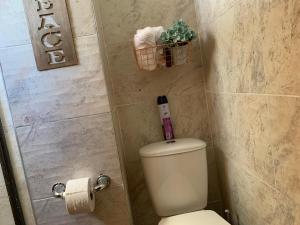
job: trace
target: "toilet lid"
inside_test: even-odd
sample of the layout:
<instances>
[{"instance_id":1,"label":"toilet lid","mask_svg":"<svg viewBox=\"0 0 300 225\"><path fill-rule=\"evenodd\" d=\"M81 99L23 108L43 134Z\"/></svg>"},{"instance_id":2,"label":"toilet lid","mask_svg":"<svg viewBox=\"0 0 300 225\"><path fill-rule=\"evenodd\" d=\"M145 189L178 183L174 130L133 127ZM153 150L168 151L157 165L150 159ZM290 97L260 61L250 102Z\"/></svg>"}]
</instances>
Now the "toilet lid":
<instances>
[{"instance_id":1,"label":"toilet lid","mask_svg":"<svg viewBox=\"0 0 300 225\"><path fill-rule=\"evenodd\" d=\"M159 225L231 225L227 222L220 216L215 212L210 210L202 210L200 211L194 212L165 218L160 221Z\"/></svg>"}]
</instances>

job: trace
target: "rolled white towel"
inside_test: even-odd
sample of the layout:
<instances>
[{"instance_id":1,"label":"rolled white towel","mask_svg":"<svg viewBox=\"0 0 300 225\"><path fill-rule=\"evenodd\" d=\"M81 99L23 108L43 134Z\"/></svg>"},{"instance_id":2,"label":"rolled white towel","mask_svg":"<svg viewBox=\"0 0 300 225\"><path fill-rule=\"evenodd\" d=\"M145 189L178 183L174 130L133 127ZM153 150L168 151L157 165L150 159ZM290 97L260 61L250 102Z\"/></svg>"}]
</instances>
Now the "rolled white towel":
<instances>
[{"instance_id":1,"label":"rolled white towel","mask_svg":"<svg viewBox=\"0 0 300 225\"><path fill-rule=\"evenodd\" d=\"M162 32L165 31L162 29L164 28L160 26L158 27L145 27L147 28L137 30L136 35L135 33L134 40L136 49L140 49L146 47L155 47L157 42L158 41L160 37Z\"/></svg>"},{"instance_id":2,"label":"rolled white towel","mask_svg":"<svg viewBox=\"0 0 300 225\"><path fill-rule=\"evenodd\" d=\"M134 37L134 44L136 49L138 53L137 57L140 68L151 71L156 69L157 65L156 58L156 44L159 39L161 34L163 31L163 27L159 26L161 27L145 27L147 28L137 30L137 31Z\"/></svg>"}]
</instances>

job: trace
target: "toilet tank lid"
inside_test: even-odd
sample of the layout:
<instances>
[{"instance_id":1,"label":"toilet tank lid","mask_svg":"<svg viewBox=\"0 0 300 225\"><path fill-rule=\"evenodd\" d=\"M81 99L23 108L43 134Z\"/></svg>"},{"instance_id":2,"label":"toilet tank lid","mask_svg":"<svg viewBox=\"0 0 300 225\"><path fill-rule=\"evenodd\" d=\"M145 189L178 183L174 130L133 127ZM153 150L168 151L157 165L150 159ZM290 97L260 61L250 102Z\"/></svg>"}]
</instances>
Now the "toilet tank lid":
<instances>
[{"instance_id":1,"label":"toilet tank lid","mask_svg":"<svg viewBox=\"0 0 300 225\"><path fill-rule=\"evenodd\" d=\"M150 144L141 148L139 152L141 157L154 157L170 155L178 154L199 150L205 150L206 146L205 142L201 140L192 138L185 138L181 139L176 139L169 141L158 142L156 143Z\"/></svg>"}]
</instances>

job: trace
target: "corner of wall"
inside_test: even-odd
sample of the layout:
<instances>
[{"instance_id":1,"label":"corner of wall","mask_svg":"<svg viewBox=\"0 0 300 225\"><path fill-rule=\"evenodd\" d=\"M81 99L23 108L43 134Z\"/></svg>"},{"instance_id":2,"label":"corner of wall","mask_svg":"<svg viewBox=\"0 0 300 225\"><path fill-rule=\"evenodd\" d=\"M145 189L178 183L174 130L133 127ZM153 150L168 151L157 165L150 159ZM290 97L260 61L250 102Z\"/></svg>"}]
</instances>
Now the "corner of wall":
<instances>
[{"instance_id":1,"label":"corner of wall","mask_svg":"<svg viewBox=\"0 0 300 225\"><path fill-rule=\"evenodd\" d=\"M96 23L96 27L98 39L100 51L101 53L105 79L107 86L108 92L108 96L110 105L115 137L119 158L122 176L123 178L124 188L126 193L126 197L128 206L128 212L130 219L130 223L133 224L133 221L131 209L131 204L129 198L126 169L125 168L124 155L122 151L122 141L120 129L120 125L117 111L114 103L113 94L113 85L111 80L110 71L109 61L107 55L105 45L106 45L105 40L103 33L103 27L100 10L100 5L98 0L93 0L93 9L95 16Z\"/></svg>"}]
</instances>

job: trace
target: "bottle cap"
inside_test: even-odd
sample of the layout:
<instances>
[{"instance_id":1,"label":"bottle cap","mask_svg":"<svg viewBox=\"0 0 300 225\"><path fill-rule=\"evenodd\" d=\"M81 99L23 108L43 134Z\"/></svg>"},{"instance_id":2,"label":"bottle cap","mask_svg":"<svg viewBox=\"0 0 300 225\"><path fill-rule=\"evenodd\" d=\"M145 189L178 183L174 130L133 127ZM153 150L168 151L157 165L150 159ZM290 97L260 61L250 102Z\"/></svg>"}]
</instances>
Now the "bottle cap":
<instances>
[{"instance_id":1,"label":"bottle cap","mask_svg":"<svg viewBox=\"0 0 300 225\"><path fill-rule=\"evenodd\" d=\"M159 105L163 104L167 104L168 102L168 100L166 96L158 96L157 100L157 104Z\"/></svg>"}]
</instances>

